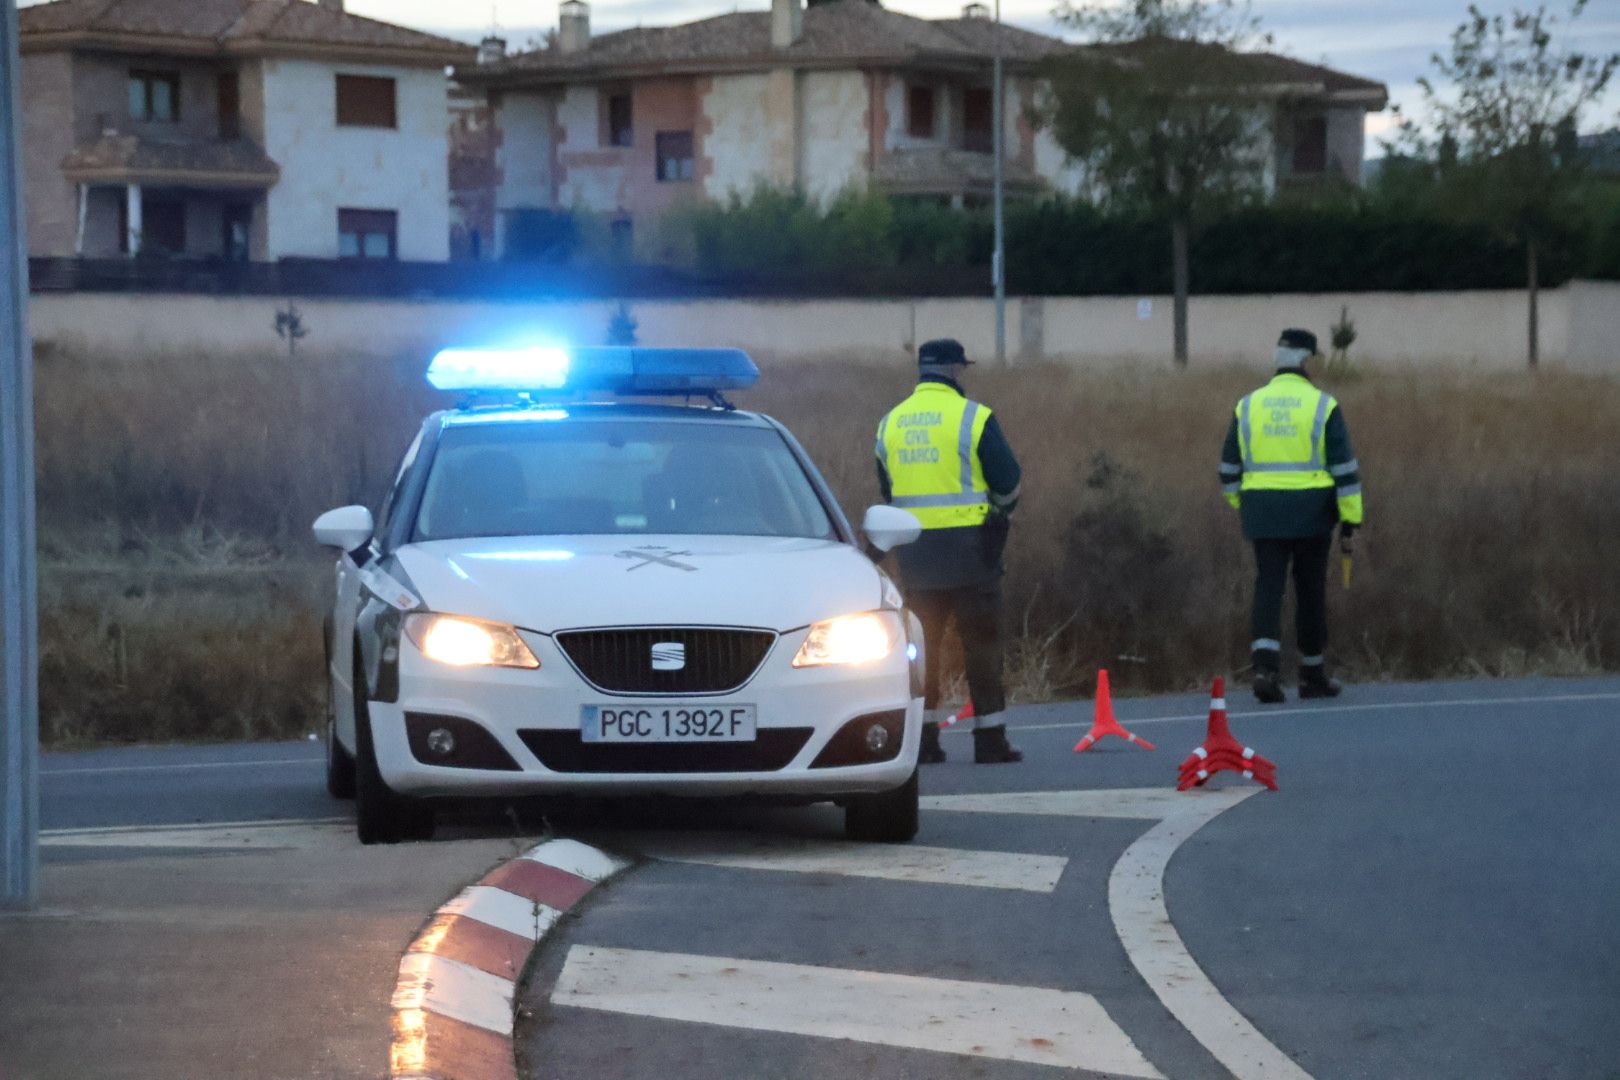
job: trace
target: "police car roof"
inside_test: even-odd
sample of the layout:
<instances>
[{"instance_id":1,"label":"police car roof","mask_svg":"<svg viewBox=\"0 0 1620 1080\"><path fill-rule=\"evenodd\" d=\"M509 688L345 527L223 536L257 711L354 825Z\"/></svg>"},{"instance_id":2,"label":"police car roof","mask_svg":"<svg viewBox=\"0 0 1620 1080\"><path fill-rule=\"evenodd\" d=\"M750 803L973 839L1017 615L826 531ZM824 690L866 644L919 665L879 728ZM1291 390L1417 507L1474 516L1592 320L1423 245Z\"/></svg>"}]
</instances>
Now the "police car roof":
<instances>
[{"instance_id":1,"label":"police car roof","mask_svg":"<svg viewBox=\"0 0 1620 1080\"><path fill-rule=\"evenodd\" d=\"M507 405L478 406L447 410L441 414L445 428L482 424L563 422L572 421L633 421L637 420L735 424L745 426L770 427L771 423L764 415L743 410L725 409L707 404L687 405L616 401L545 403L522 407Z\"/></svg>"}]
</instances>

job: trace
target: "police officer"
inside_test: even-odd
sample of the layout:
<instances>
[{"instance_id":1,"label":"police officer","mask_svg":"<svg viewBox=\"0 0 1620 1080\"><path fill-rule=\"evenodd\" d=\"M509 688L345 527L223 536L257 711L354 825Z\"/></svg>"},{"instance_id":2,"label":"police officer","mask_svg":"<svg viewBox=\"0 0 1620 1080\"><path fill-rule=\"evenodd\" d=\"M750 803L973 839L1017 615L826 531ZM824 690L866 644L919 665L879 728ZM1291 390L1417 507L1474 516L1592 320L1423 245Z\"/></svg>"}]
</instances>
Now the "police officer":
<instances>
[{"instance_id":1,"label":"police officer","mask_svg":"<svg viewBox=\"0 0 1620 1080\"><path fill-rule=\"evenodd\" d=\"M920 382L913 394L885 416L878 427L876 447L878 476L884 500L917 516L924 529L917 543L899 549L900 572L908 603L923 624L925 641L936 648L952 619L962 640L968 685L975 711L974 758L977 763L1018 762L1023 754L1008 743L1005 731L1000 580L1010 512L1017 506L1022 469L990 409L967 398L959 380L971 362L959 341L943 339L925 343L919 350ZM937 664L927 664L925 694L926 718L919 761L929 765L946 760L940 741L940 678Z\"/></svg>"},{"instance_id":2,"label":"police officer","mask_svg":"<svg viewBox=\"0 0 1620 1080\"><path fill-rule=\"evenodd\" d=\"M1291 565L1296 597L1298 646L1301 654L1300 697L1307 698L1337 697L1343 688L1327 674L1324 652L1327 642L1326 579L1336 523L1347 541L1364 519L1359 469L1341 410L1333 396L1313 385L1306 366L1319 357L1316 335L1298 328L1283 331L1276 350L1277 372L1270 382L1239 401L1222 452L1220 476L1226 498L1240 512L1244 536L1253 543L1257 570L1252 619L1253 690L1260 703L1279 703L1285 699L1280 676L1282 602Z\"/></svg>"}]
</instances>

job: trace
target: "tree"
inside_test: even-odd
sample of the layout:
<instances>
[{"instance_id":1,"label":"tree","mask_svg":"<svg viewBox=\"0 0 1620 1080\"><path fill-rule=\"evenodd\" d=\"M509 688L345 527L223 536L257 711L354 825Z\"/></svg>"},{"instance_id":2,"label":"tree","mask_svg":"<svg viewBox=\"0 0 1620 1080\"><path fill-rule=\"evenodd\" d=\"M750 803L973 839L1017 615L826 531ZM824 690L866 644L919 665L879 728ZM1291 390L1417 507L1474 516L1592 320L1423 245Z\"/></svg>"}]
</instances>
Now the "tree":
<instances>
[{"instance_id":1,"label":"tree","mask_svg":"<svg viewBox=\"0 0 1620 1080\"><path fill-rule=\"evenodd\" d=\"M1620 64L1620 54L1592 55L1555 43L1554 33L1562 22L1542 4L1534 9L1489 18L1473 5L1452 35L1450 56L1431 55L1437 78L1421 77L1419 85L1428 119L1427 131L1410 118L1402 120L1397 146L1409 147L1436 161L1439 185L1450 192L1449 204L1470 215L1482 217L1524 247L1528 301L1527 362L1533 369L1539 362L1539 260L1560 220L1568 220L1584 168L1576 137L1582 115L1600 99ZM1583 13L1587 0L1573 0L1567 17L1572 21Z\"/></svg>"},{"instance_id":2,"label":"tree","mask_svg":"<svg viewBox=\"0 0 1620 1080\"><path fill-rule=\"evenodd\" d=\"M1036 118L1050 126L1059 145L1088 171L1092 184L1110 202L1155 216L1170 223L1174 316L1174 356L1180 366L1188 361L1189 237L1194 220L1214 205L1263 187L1267 164L1261 127L1268 113L1241 50L1268 42L1242 0L1132 0L1122 6L1113 0L1060 0L1055 16L1087 37L1094 46L1061 56L1050 63L1051 104Z\"/></svg>"}]
</instances>

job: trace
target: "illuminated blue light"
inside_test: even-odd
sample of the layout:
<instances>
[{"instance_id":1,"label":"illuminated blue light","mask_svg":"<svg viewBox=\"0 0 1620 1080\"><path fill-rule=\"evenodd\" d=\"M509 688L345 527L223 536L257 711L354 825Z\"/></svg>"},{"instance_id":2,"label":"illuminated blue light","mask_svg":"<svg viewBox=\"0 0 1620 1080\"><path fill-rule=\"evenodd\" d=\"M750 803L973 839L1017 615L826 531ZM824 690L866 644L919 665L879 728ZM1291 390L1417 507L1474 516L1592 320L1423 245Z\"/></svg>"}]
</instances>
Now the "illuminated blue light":
<instances>
[{"instance_id":1,"label":"illuminated blue light","mask_svg":"<svg viewBox=\"0 0 1620 1080\"><path fill-rule=\"evenodd\" d=\"M452 422L457 426L506 423L529 421L556 421L568 419L569 415L568 410L552 408L504 409L464 412L454 416Z\"/></svg>"},{"instance_id":2,"label":"illuminated blue light","mask_svg":"<svg viewBox=\"0 0 1620 1080\"><path fill-rule=\"evenodd\" d=\"M569 354L560 348L537 347L518 349L445 349L433 358L427 374L428 381L438 390L524 391L561 389L567 386L571 363Z\"/></svg>"},{"instance_id":3,"label":"illuminated blue light","mask_svg":"<svg viewBox=\"0 0 1620 1080\"><path fill-rule=\"evenodd\" d=\"M918 657L918 650L915 642L907 645L906 654L909 661L915 662Z\"/></svg>"},{"instance_id":4,"label":"illuminated blue light","mask_svg":"<svg viewBox=\"0 0 1620 1080\"><path fill-rule=\"evenodd\" d=\"M759 369L745 352L733 349L679 349L612 347L565 349L554 347L461 349L445 349L435 356L428 370L428 380L436 389L534 395L595 392L632 396L709 395L728 390L745 389L757 383Z\"/></svg>"}]
</instances>

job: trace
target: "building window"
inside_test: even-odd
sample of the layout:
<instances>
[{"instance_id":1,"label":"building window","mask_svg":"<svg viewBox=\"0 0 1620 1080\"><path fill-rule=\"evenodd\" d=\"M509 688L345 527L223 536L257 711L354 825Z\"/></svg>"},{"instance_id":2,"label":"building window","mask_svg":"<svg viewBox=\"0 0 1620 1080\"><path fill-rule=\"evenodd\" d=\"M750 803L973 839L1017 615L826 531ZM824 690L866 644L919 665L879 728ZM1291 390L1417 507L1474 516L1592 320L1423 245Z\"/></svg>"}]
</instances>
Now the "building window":
<instances>
[{"instance_id":1,"label":"building window","mask_svg":"<svg viewBox=\"0 0 1620 1080\"><path fill-rule=\"evenodd\" d=\"M160 197L143 197L141 212L142 227L140 241L142 252L175 256L184 254L186 250L186 226L185 203L179 199Z\"/></svg>"},{"instance_id":2,"label":"building window","mask_svg":"<svg viewBox=\"0 0 1620 1080\"><path fill-rule=\"evenodd\" d=\"M339 126L393 128L397 127L396 104L396 82L391 78L347 75L336 75L336 121Z\"/></svg>"},{"instance_id":3,"label":"building window","mask_svg":"<svg viewBox=\"0 0 1620 1080\"><path fill-rule=\"evenodd\" d=\"M155 122L177 122L180 117L180 78L177 73L167 72L131 71L128 84L130 116L133 120Z\"/></svg>"},{"instance_id":4,"label":"building window","mask_svg":"<svg viewBox=\"0 0 1620 1080\"><path fill-rule=\"evenodd\" d=\"M392 210L338 209L339 258L357 259L390 260L397 258L397 212Z\"/></svg>"},{"instance_id":5,"label":"building window","mask_svg":"<svg viewBox=\"0 0 1620 1080\"><path fill-rule=\"evenodd\" d=\"M1293 128L1294 137L1292 171L1294 175L1320 175L1326 171L1327 161L1327 125L1326 116L1295 117Z\"/></svg>"},{"instance_id":6,"label":"building window","mask_svg":"<svg viewBox=\"0 0 1620 1080\"><path fill-rule=\"evenodd\" d=\"M252 206L248 204L227 204L222 210L222 255L226 260L234 262L247 262L251 257Z\"/></svg>"},{"instance_id":7,"label":"building window","mask_svg":"<svg viewBox=\"0 0 1620 1080\"><path fill-rule=\"evenodd\" d=\"M633 146L632 97L628 91L611 93L607 98L606 107L606 145L613 147L629 147Z\"/></svg>"},{"instance_id":8,"label":"building window","mask_svg":"<svg viewBox=\"0 0 1620 1080\"><path fill-rule=\"evenodd\" d=\"M963 149L978 153L991 153L993 149L993 97L990 88L971 87L964 90L962 119L963 133Z\"/></svg>"},{"instance_id":9,"label":"building window","mask_svg":"<svg viewBox=\"0 0 1620 1080\"><path fill-rule=\"evenodd\" d=\"M659 132L656 136L657 179L661 182L673 182L692 181L695 176L695 169L693 136L691 132Z\"/></svg>"},{"instance_id":10,"label":"building window","mask_svg":"<svg viewBox=\"0 0 1620 1080\"><path fill-rule=\"evenodd\" d=\"M237 72L229 72L218 75L216 87L218 130L218 137L223 140L233 140L240 137L240 87Z\"/></svg>"},{"instance_id":11,"label":"building window","mask_svg":"<svg viewBox=\"0 0 1620 1080\"><path fill-rule=\"evenodd\" d=\"M913 85L908 87L907 100L907 131L910 138L933 139L936 131L936 97L934 87Z\"/></svg>"}]
</instances>

